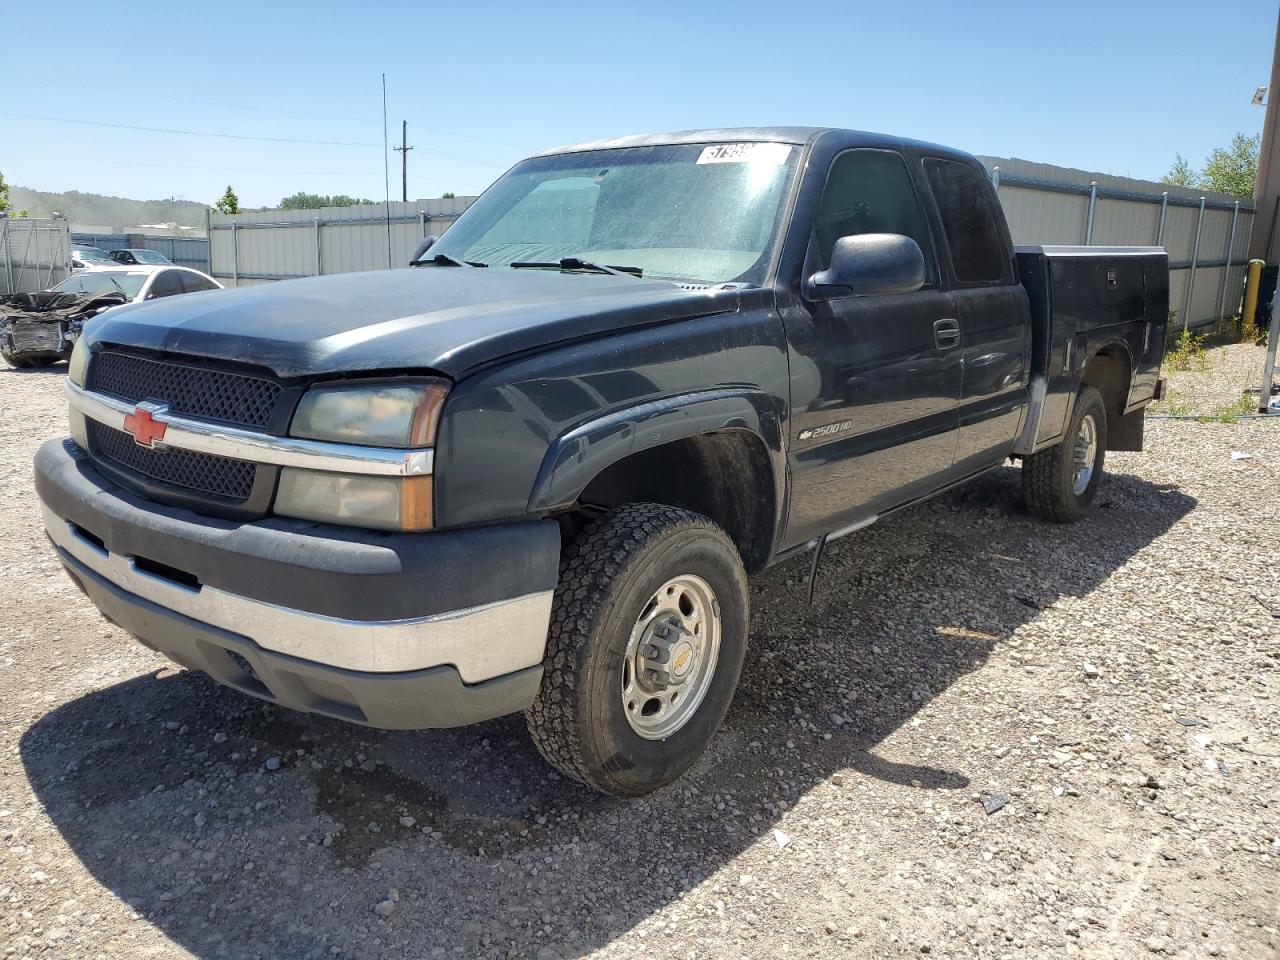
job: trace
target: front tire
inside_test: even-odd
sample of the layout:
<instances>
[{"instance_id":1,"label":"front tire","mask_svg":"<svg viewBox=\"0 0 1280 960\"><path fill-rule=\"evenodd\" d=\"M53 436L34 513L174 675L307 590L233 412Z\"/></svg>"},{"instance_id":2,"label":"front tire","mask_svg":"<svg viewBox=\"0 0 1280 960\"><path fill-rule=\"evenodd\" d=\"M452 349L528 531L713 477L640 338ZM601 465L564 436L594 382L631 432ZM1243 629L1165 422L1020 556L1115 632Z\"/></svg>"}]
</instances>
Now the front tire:
<instances>
[{"instance_id":1,"label":"front tire","mask_svg":"<svg viewBox=\"0 0 1280 960\"><path fill-rule=\"evenodd\" d=\"M613 511L566 547L552 613L542 685L525 718L533 740L543 757L563 773L595 789L619 797L638 797L670 783L692 766L710 742L729 708L739 677L746 646L749 594L741 558L724 531L703 515L658 504L632 504Z\"/></svg>"},{"instance_id":2,"label":"front tire","mask_svg":"<svg viewBox=\"0 0 1280 960\"><path fill-rule=\"evenodd\" d=\"M1084 517L1095 496L1103 474L1107 436L1106 410L1102 394L1095 387L1083 386L1077 395L1072 416L1062 441L1055 446L1025 457L1021 466L1024 496L1030 512L1044 519L1059 523L1077 522Z\"/></svg>"}]
</instances>

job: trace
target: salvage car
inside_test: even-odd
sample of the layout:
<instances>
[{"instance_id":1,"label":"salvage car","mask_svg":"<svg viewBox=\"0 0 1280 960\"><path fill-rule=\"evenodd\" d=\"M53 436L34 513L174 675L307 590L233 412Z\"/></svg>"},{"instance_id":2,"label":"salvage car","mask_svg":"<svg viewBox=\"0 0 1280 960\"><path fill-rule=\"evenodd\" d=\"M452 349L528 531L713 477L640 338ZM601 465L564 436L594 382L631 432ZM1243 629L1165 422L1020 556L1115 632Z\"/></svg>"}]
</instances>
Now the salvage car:
<instances>
[{"instance_id":1,"label":"salvage car","mask_svg":"<svg viewBox=\"0 0 1280 960\"><path fill-rule=\"evenodd\" d=\"M49 366L56 362L68 360L85 322L108 309L128 302L128 298L119 291L88 293L44 291L46 292L0 295L0 354L8 365L16 368Z\"/></svg>"},{"instance_id":2,"label":"salvage car","mask_svg":"<svg viewBox=\"0 0 1280 960\"><path fill-rule=\"evenodd\" d=\"M72 244L70 248L70 257L72 270L76 271L113 265L115 263L106 251L94 246L82 244Z\"/></svg>"},{"instance_id":3,"label":"salvage car","mask_svg":"<svg viewBox=\"0 0 1280 960\"><path fill-rule=\"evenodd\" d=\"M109 256L114 262L127 265L167 265L173 261L155 250L135 248L110 250Z\"/></svg>"},{"instance_id":4,"label":"salvage car","mask_svg":"<svg viewBox=\"0 0 1280 960\"><path fill-rule=\"evenodd\" d=\"M1157 398L1168 306L1168 259L1162 248L1014 247L993 187L977 159L955 149L883 135L827 128L765 128L635 137L558 149L516 164L405 270L323 276L114 309L93 323L76 345L67 382L71 436L41 446L34 465L46 530L63 565L106 617L173 661L265 701L379 728L426 728L468 724L522 710L535 745L564 774L618 797L644 794L674 780L701 756L729 708L744 660L749 618L748 575L807 552L814 572L825 545L1016 458L1029 511L1055 523L1085 518L1103 480L1105 451L1142 449L1145 406Z\"/></svg>"},{"instance_id":5,"label":"salvage car","mask_svg":"<svg viewBox=\"0 0 1280 960\"><path fill-rule=\"evenodd\" d=\"M163 267L148 265L129 267L113 266L73 274L50 289L57 292L94 293L122 292L130 302L156 299L185 293L200 292L223 288L218 281L199 271L190 268L173 266Z\"/></svg>"}]
</instances>

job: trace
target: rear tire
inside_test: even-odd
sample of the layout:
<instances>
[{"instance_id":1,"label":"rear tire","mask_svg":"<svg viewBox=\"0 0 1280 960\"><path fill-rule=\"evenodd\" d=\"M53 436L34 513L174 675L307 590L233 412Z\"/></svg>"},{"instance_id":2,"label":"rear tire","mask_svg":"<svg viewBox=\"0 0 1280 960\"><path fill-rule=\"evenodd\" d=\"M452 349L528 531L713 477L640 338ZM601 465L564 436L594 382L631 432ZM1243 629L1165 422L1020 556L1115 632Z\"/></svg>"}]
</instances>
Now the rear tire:
<instances>
[{"instance_id":1,"label":"rear tire","mask_svg":"<svg viewBox=\"0 0 1280 960\"><path fill-rule=\"evenodd\" d=\"M1030 511L1043 519L1059 523L1077 522L1084 517L1095 496L1103 475L1107 436L1105 403L1101 394L1095 387L1083 386L1077 396L1072 416L1062 441L1055 446L1025 457L1022 466L1022 481L1025 500Z\"/></svg>"},{"instance_id":2,"label":"rear tire","mask_svg":"<svg viewBox=\"0 0 1280 960\"><path fill-rule=\"evenodd\" d=\"M599 791L619 797L638 797L670 783L692 766L710 742L729 708L739 678L746 645L749 599L746 575L738 552L723 530L703 515L658 504L632 504L616 510L585 531L565 549L554 602L541 689L525 716L532 739L543 757L563 773Z\"/></svg>"},{"instance_id":3,"label":"rear tire","mask_svg":"<svg viewBox=\"0 0 1280 960\"><path fill-rule=\"evenodd\" d=\"M14 356L4 350L0 355L10 367L20 369L29 367L30 363L27 359Z\"/></svg>"}]
</instances>

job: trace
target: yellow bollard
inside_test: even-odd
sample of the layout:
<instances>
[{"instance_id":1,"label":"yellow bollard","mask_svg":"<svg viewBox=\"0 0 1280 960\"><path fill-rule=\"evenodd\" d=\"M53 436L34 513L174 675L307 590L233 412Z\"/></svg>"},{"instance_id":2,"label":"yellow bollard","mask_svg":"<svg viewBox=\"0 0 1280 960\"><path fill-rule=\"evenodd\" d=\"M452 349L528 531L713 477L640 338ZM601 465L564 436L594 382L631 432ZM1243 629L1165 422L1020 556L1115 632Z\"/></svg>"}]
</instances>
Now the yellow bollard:
<instances>
[{"instance_id":1,"label":"yellow bollard","mask_svg":"<svg viewBox=\"0 0 1280 960\"><path fill-rule=\"evenodd\" d=\"M1259 292L1261 273L1265 261L1258 259L1248 261L1246 283L1241 320L1242 329L1248 329L1254 327Z\"/></svg>"}]
</instances>

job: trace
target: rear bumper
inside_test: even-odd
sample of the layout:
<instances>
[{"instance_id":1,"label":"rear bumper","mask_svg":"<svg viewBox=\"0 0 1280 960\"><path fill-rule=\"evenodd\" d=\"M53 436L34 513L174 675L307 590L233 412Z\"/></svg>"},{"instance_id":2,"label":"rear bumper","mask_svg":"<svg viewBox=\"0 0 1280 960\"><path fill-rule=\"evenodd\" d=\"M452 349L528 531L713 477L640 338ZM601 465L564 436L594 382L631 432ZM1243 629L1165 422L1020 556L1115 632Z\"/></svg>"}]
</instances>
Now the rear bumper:
<instances>
[{"instance_id":1,"label":"rear bumper","mask_svg":"<svg viewBox=\"0 0 1280 960\"><path fill-rule=\"evenodd\" d=\"M474 530L413 535L386 534L278 519L255 524L218 520L141 500L103 479L70 441L50 441L36 455L36 477L48 534L63 564L102 612L151 648L240 690L295 708L386 728L454 727L527 707L538 689L560 539L555 524L534 522Z\"/></svg>"}]
</instances>

